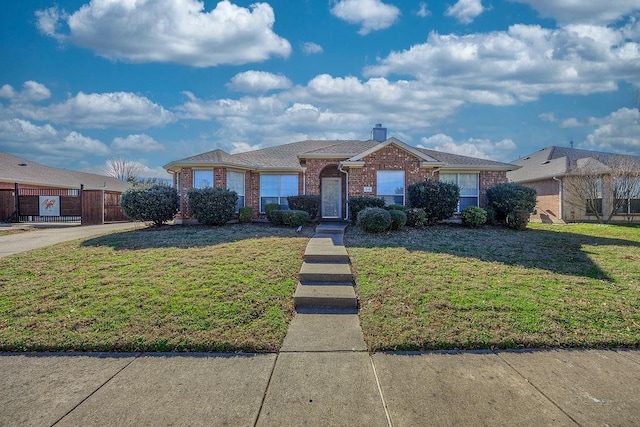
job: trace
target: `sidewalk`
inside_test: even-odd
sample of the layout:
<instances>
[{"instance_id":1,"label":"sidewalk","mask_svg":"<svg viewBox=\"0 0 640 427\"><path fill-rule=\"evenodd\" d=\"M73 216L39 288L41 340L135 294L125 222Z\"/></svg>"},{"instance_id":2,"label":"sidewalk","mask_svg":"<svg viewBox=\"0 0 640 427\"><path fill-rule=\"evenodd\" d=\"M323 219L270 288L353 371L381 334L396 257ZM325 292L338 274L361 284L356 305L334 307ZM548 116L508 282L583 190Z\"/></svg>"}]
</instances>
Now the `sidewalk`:
<instances>
[{"instance_id":1,"label":"sidewalk","mask_svg":"<svg viewBox=\"0 0 640 427\"><path fill-rule=\"evenodd\" d=\"M324 228L308 244L303 266L296 305L298 309L279 354L231 354L147 353L124 354L102 353L0 353L0 426L206 426L418 426L422 425L451 426L479 425L628 426L640 425L640 350L567 350L397 353L367 353L358 318L351 306L345 307L344 288L350 286L344 272L343 238Z\"/></svg>"}]
</instances>

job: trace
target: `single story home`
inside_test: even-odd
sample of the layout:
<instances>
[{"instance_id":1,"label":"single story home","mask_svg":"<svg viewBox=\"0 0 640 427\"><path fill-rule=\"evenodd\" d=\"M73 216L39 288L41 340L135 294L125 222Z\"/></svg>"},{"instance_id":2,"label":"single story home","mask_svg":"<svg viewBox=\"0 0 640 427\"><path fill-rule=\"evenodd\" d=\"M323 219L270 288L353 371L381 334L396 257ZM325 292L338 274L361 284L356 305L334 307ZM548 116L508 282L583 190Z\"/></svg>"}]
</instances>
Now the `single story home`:
<instances>
[{"instance_id":1,"label":"single story home","mask_svg":"<svg viewBox=\"0 0 640 427\"><path fill-rule=\"evenodd\" d=\"M430 178L457 183L461 189L459 211L468 206L486 206L486 189L495 184L507 182L506 173L519 167L510 164L413 147L393 137L387 139L387 130L379 124L373 128L370 140L307 140L234 154L229 154L219 149L167 163L164 167L171 175L181 198L181 217L177 221L189 218L186 194L190 188L214 187L225 188L235 191L239 196L238 206L251 206L256 216L265 212L265 205L275 202L287 209L287 195L321 195L321 218L326 219L348 219L348 197L361 196L381 197L389 204L407 204L407 186Z\"/></svg>"},{"instance_id":2,"label":"single story home","mask_svg":"<svg viewBox=\"0 0 640 427\"><path fill-rule=\"evenodd\" d=\"M511 162L521 167L506 173L509 181L522 184L537 190L537 200L536 213L532 216L531 221L550 222L597 221L599 216L607 217L612 214L611 220L628 222L640 220L640 156L625 155L564 147L550 146ZM616 191L622 199L615 198Z\"/></svg>"}]
</instances>

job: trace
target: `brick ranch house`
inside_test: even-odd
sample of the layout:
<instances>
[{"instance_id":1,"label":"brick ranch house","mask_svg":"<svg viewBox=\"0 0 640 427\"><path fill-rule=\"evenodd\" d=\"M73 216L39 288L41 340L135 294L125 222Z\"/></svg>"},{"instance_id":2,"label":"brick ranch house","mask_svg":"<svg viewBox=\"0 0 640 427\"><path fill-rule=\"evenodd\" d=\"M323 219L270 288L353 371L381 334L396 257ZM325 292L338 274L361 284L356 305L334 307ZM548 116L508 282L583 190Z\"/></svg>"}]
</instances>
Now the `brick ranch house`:
<instances>
[{"instance_id":1,"label":"brick ranch house","mask_svg":"<svg viewBox=\"0 0 640 427\"><path fill-rule=\"evenodd\" d=\"M213 187L226 188L237 192L239 196L238 206L251 206L255 216L263 214L267 203L278 203L286 209L288 195L321 195L321 219L348 219L348 198L356 196L374 196L383 198L388 203L407 204L407 186L430 178L455 182L461 189L459 211L468 206L486 206L486 189L495 184L507 182L506 173L519 167L509 164L412 147L393 137L387 139L386 128L376 124L370 140L308 140L230 155L219 149L168 163L164 168L173 175L173 182L181 198L180 213L176 221L189 218L186 194L190 188Z\"/></svg>"},{"instance_id":2,"label":"brick ranch house","mask_svg":"<svg viewBox=\"0 0 640 427\"><path fill-rule=\"evenodd\" d=\"M600 171L601 187L598 202L601 212L610 212L613 208L613 195L611 191L612 169L621 162L628 168L636 171L636 179L640 180L640 156L623 155L564 147L550 146L511 162L521 168L506 173L509 181L519 183L537 190L537 198L536 213L530 217L532 221L553 223L557 222L596 221L596 216L588 209L585 194L575 194L575 180L584 172ZM612 219L613 221L638 222L640 218L640 194L631 195L616 212Z\"/></svg>"}]
</instances>

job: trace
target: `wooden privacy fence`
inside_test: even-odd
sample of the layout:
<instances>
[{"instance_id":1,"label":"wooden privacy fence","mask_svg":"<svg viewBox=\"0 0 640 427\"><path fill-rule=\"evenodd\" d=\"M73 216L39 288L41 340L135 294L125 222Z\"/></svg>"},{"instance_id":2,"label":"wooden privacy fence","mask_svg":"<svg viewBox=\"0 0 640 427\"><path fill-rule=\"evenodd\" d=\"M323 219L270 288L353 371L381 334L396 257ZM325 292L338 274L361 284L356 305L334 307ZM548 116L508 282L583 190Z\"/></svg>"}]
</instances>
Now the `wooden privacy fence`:
<instances>
[{"instance_id":1,"label":"wooden privacy fence","mask_svg":"<svg viewBox=\"0 0 640 427\"><path fill-rule=\"evenodd\" d=\"M113 191L99 190L68 189L46 188L21 188L17 183L14 189L0 189L0 221L11 222L79 222L83 225L90 225L103 224L107 222L128 221L119 205L121 193Z\"/></svg>"}]
</instances>

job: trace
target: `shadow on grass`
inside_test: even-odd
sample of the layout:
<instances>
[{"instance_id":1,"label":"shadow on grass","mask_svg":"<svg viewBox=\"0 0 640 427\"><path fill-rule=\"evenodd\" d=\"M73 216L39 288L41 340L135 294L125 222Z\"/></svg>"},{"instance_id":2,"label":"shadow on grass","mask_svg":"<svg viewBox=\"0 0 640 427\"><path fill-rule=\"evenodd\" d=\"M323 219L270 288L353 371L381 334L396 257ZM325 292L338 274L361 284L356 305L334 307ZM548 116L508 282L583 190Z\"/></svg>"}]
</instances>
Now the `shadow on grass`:
<instances>
[{"instance_id":1,"label":"shadow on grass","mask_svg":"<svg viewBox=\"0 0 640 427\"><path fill-rule=\"evenodd\" d=\"M542 269L561 274L613 281L612 277L595 262L590 255L595 251L595 247L610 247L603 251L616 256L616 247L640 247L639 241L584 234L569 231L570 227L552 230L534 229L530 228L524 231L516 231L501 227L490 227L479 229L472 229L456 225L439 225L422 229L406 228L398 232L385 233L378 235L367 234L356 228L350 228L345 237L345 247L377 248L394 248L400 247L412 251L450 255L535 269Z\"/></svg>"},{"instance_id":2,"label":"shadow on grass","mask_svg":"<svg viewBox=\"0 0 640 427\"><path fill-rule=\"evenodd\" d=\"M298 233L296 228L286 227L277 227L270 224L231 224L217 227L198 226L175 226L167 225L161 227L115 233L86 240L81 245L87 247L110 247L116 250L137 250L167 248L191 248L212 246L252 239L258 239L274 237L303 237L310 238L313 234L315 226L311 225L306 226Z\"/></svg>"}]
</instances>

